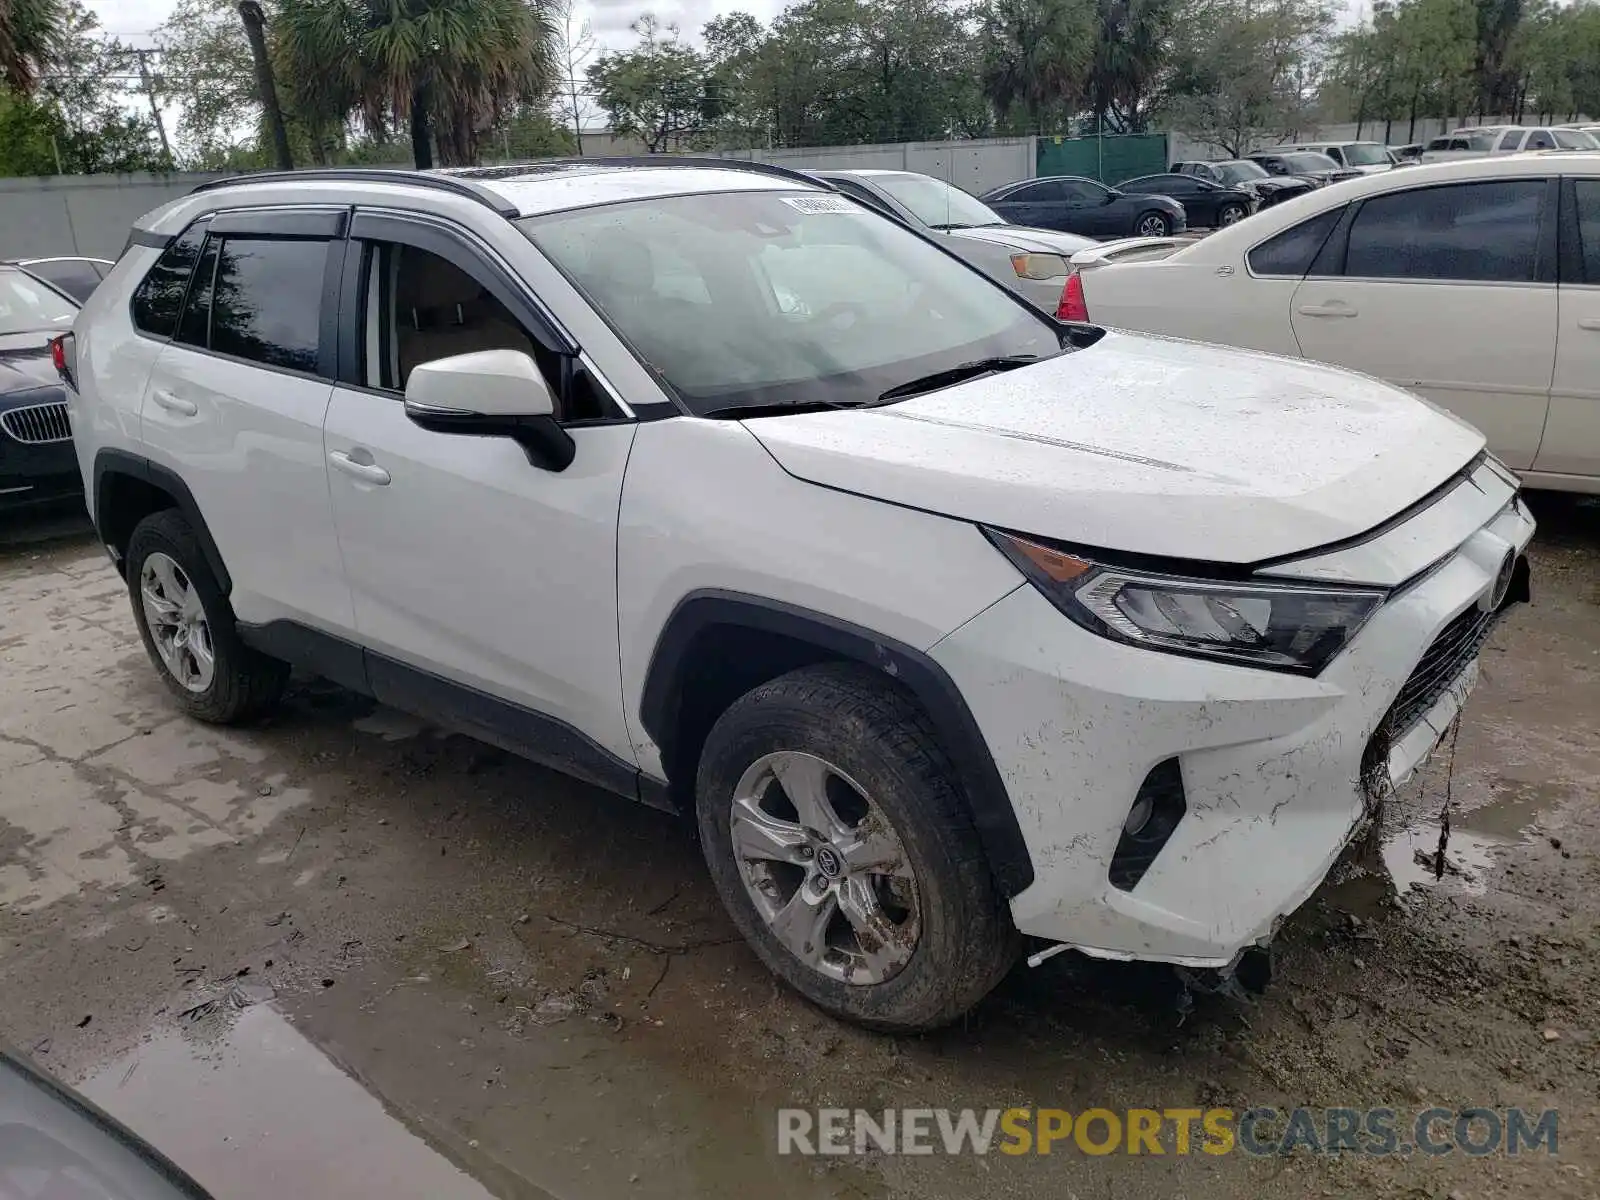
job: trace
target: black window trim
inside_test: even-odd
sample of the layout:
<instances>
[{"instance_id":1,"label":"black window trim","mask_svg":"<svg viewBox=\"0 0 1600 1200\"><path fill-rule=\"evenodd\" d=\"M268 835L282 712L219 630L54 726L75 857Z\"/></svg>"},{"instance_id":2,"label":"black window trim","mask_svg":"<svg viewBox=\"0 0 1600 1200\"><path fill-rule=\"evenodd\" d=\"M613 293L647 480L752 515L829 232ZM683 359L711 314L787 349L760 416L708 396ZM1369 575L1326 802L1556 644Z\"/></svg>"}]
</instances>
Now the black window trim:
<instances>
[{"instance_id":1,"label":"black window trim","mask_svg":"<svg viewBox=\"0 0 1600 1200\"><path fill-rule=\"evenodd\" d=\"M296 241L309 240L325 242L328 246L320 299L317 371L304 371L214 350L210 347L211 315L207 315L207 346L178 341L175 337L151 340L164 341L186 352L285 376L333 386L338 358L338 323L339 283L350 243L344 238L308 237L302 234L285 236L235 232L218 235L209 229L199 251L201 259L214 237L223 242L231 237L256 241ZM194 282L192 271L179 316L187 309Z\"/></svg>"},{"instance_id":2,"label":"black window trim","mask_svg":"<svg viewBox=\"0 0 1600 1200\"><path fill-rule=\"evenodd\" d=\"M367 385L360 367L365 334L361 327L369 243L390 242L433 253L487 285L493 296L561 362L560 391L567 392L578 369L584 371L614 408L614 415L584 420L561 420L562 428L573 430L678 416L678 409L670 404L631 407L547 307L506 264L469 229L435 215L358 204L349 225L349 241L339 284L338 318L339 351L335 381L339 388L394 400L403 399L403 392Z\"/></svg>"},{"instance_id":3,"label":"black window trim","mask_svg":"<svg viewBox=\"0 0 1600 1200\"><path fill-rule=\"evenodd\" d=\"M1366 282L1425 285L1442 283L1495 287L1535 287L1556 284L1557 278L1559 177L1538 172L1530 175L1497 176L1490 178L1455 179L1383 191L1351 201L1345 215L1313 262L1313 269L1330 250L1336 255L1338 273L1333 275L1322 273L1307 274L1307 278L1344 280ZM1543 182L1545 186L1536 238L1536 256L1534 279L1528 280L1457 279L1439 277L1411 278L1388 276L1360 276L1346 274L1349 234L1362 209L1370 202L1399 195L1443 188L1516 182Z\"/></svg>"},{"instance_id":4,"label":"black window trim","mask_svg":"<svg viewBox=\"0 0 1600 1200\"><path fill-rule=\"evenodd\" d=\"M1576 187L1580 181L1600 188L1600 176L1569 176L1560 177L1560 214L1558 220L1559 232L1558 281L1561 286L1600 288L1600 277L1589 279L1582 238ZM1596 247L1596 258L1600 261L1600 247Z\"/></svg>"}]
</instances>

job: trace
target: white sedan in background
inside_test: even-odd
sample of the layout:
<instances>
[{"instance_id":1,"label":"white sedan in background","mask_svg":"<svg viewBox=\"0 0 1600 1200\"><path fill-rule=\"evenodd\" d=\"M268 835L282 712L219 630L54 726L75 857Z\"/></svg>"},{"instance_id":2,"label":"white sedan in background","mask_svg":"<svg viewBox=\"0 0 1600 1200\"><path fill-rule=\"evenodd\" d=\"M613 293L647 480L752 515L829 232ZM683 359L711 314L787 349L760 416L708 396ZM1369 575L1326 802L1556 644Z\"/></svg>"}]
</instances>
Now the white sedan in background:
<instances>
[{"instance_id":1,"label":"white sedan in background","mask_svg":"<svg viewBox=\"0 0 1600 1200\"><path fill-rule=\"evenodd\" d=\"M1600 152L1512 155L1424 165L1337 184L1274 207L1196 243L1137 238L1077 254L1058 314L1064 318L1250 348L1349 367L1413 390L1484 431L1491 450L1535 487L1600 493Z\"/></svg>"}]
</instances>

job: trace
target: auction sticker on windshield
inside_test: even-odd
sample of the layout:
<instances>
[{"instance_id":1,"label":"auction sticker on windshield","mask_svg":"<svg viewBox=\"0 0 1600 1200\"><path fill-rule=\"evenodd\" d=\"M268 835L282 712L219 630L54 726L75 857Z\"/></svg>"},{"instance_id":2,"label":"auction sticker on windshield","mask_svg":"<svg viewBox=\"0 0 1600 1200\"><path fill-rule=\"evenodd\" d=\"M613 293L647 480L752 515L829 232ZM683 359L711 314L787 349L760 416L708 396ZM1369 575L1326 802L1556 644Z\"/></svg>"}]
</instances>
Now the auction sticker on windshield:
<instances>
[{"instance_id":1,"label":"auction sticker on windshield","mask_svg":"<svg viewBox=\"0 0 1600 1200\"><path fill-rule=\"evenodd\" d=\"M804 214L853 213L861 210L850 201L840 196L798 196L782 198L784 203Z\"/></svg>"}]
</instances>

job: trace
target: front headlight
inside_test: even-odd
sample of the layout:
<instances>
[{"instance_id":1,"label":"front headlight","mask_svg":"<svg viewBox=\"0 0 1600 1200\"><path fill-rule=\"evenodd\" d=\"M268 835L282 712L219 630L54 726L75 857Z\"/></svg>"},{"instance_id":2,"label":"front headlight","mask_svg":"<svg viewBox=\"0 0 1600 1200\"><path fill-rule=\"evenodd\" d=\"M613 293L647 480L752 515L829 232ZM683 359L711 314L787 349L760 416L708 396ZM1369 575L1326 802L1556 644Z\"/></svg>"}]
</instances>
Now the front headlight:
<instances>
[{"instance_id":1,"label":"front headlight","mask_svg":"<svg viewBox=\"0 0 1600 1200\"><path fill-rule=\"evenodd\" d=\"M1186 578L1107 566L1025 538L985 529L990 539L1069 619L1099 635L1151 649L1300 674L1316 675L1342 650L1383 602L1381 591Z\"/></svg>"},{"instance_id":2,"label":"front headlight","mask_svg":"<svg viewBox=\"0 0 1600 1200\"><path fill-rule=\"evenodd\" d=\"M1070 273L1071 268L1068 260L1064 255L1044 253L1015 253L1009 258L1017 277L1033 280L1045 280L1064 277Z\"/></svg>"}]
</instances>

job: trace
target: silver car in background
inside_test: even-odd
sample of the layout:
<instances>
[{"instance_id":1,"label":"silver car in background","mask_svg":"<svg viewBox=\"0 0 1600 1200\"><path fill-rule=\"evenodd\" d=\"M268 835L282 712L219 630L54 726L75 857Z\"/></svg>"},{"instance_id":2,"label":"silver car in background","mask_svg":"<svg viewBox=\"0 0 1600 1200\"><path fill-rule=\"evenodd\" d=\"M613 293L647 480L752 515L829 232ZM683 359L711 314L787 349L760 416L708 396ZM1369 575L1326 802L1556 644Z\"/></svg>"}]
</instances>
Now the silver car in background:
<instances>
[{"instance_id":1,"label":"silver car in background","mask_svg":"<svg viewBox=\"0 0 1600 1200\"><path fill-rule=\"evenodd\" d=\"M840 169L812 171L808 174L877 211L944 240L948 248L1049 314L1055 314L1073 253L1098 245L1095 239L1074 234L1011 224L982 201L945 181L918 173L892 170Z\"/></svg>"}]
</instances>

